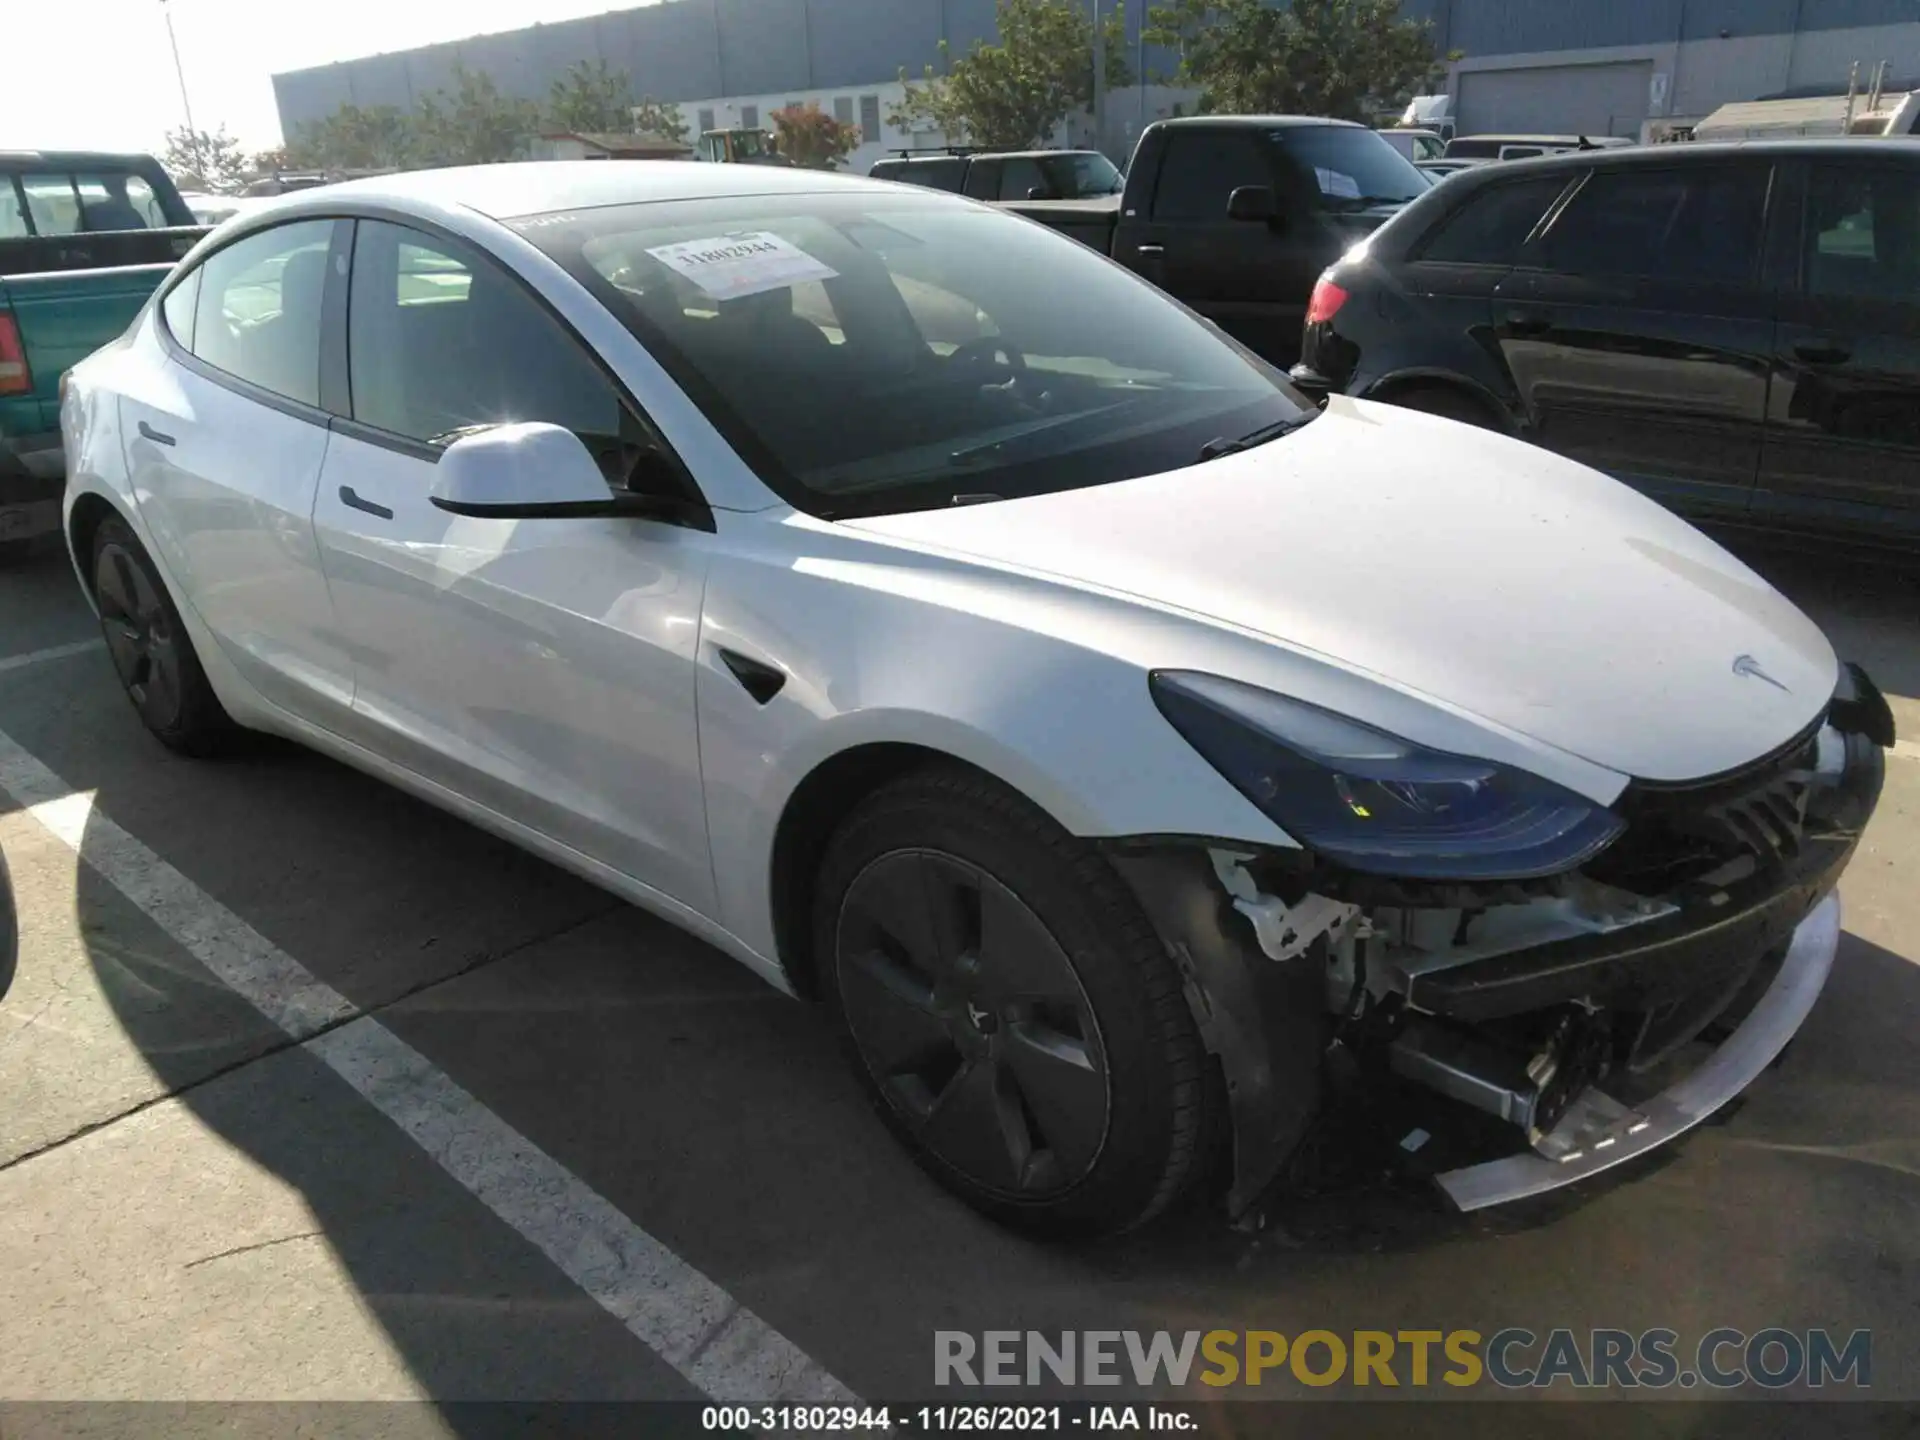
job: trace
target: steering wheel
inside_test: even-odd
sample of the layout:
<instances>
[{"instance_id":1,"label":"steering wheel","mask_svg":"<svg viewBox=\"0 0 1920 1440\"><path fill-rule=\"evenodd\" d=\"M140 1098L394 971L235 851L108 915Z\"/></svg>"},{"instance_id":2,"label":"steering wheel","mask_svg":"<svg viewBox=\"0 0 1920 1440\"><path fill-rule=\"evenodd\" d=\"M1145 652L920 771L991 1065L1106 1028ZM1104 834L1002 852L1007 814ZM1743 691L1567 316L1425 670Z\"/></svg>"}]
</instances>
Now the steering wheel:
<instances>
[{"instance_id":1,"label":"steering wheel","mask_svg":"<svg viewBox=\"0 0 1920 1440\"><path fill-rule=\"evenodd\" d=\"M947 355L945 365L962 367L958 373L964 376L969 368L978 372L977 385L1000 384L1009 380L1022 381L1027 377L1027 362L1024 353L1004 338L997 336L986 336L963 342Z\"/></svg>"}]
</instances>

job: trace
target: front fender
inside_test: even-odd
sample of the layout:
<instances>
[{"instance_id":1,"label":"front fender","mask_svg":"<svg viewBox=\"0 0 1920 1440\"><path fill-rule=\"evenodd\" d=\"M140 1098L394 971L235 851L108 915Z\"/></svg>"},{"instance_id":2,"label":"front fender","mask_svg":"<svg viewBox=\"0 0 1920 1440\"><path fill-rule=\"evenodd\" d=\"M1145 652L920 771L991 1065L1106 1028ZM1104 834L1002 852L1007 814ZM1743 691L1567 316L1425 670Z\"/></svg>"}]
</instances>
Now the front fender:
<instances>
[{"instance_id":1,"label":"front fender","mask_svg":"<svg viewBox=\"0 0 1920 1440\"><path fill-rule=\"evenodd\" d=\"M860 746L911 745L972 764L1022 793L1074 835L1199 835L1263 847L1295 843L1215 771L1162 719L1147 690L1146 666L1119 641L1116 602L1035 585L1030 589L928 561L910 568L851 558L868 544L828 539L824 554L801 565L771 549L764 558L723 546L709 575L696 681L706 807L721 922L761 954L776 954L771 888L774 837L789 800L819 765ZM733 676L722 651L777 669L785 678L777 694L762 704Z\"/></svg>"}]
</instances>

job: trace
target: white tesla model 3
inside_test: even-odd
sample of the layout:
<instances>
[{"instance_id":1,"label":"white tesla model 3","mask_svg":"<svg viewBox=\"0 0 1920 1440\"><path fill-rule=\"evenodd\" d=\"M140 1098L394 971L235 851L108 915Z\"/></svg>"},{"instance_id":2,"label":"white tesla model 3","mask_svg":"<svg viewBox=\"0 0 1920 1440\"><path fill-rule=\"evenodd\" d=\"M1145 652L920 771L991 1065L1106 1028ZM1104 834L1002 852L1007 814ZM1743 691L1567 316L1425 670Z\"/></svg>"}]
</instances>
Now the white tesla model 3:
<instances>
[{"instance_id":1,"label":"white tesla model 3","mask_svg":"<svg viewBox=\"0 0 1920 1440\"><path fill-rule=\"evenodd\" d=\"M836 1017L881 1116L944 1184L1002 1221L1049 1233L1125 1229L1209 1187L1238 1213L1357 1127L1355 1096L1387 1086L1465 1124L1428 1166L1454 1204L1472 1208L1564 1184L1677 1135L1744 1086L1781 1050L1822 989L1839 933L1834 886L1877 799L1892 720L1881 697L1780 594L1696 531L1610 478L1514 441L1412 412L1338 399L1321 412L1211 325L1072 239L955 196L797 170L598 162L411 174L301 193L234 220L189 255L122 339L73 370L64 397L69 544L127 692L149 730L180 751L211 754L243 728L281 733L377 774L651 908Z\"/></svg>"}]
</instances>

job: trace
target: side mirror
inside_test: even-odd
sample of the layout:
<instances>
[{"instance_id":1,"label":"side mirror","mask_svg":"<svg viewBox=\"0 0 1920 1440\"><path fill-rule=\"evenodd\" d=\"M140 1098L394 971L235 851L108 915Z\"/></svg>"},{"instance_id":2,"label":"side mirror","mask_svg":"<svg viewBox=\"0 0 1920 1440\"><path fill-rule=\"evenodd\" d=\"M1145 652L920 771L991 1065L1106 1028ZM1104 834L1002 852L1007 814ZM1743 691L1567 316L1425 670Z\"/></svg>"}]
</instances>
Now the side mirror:
<instances>
[{"instance_id":1,"label":"side mirror","mask_svg":"<svg viewBox=\"0 0 1920 1440\"><path fill-rule=\"evenodd\" d=\"M538 519L636 516L675 521L684 520L690 507L676 497L612 489L585 445L574 433L556 425L535 422L496 426L464 436L447 447L437 463L430 499L436 507L460 516L496 519Z\"/></svg>"},{"instance_id":2,"label":"side mirror","mask_svg":"<svg viewBox=\"0 0 1920 1440\"><path fill-rule=\"evenodd\" d=\"M1261 222L1271 223L1279 217L1275 192L1268 186L1241 186L1231 191L1227 209L1228 219L1236 221Z\"/></svg>"}]
</instances>

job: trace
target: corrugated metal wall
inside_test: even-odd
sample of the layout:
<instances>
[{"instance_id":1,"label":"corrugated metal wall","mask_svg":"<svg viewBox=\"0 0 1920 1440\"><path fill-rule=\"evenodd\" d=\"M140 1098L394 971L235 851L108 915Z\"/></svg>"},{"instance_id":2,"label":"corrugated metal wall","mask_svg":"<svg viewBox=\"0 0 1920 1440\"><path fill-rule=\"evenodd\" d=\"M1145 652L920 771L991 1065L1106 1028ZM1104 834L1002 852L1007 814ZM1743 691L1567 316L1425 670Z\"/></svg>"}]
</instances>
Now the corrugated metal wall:
<instances>
[{"instance_id":1,"label":"corrugated metal wall","mask_svg":"<svg viewBox=\"0 0 1920 1440\"><path fill-rule=\"evenodd\" d=\"M411 106L417 96L449 83L454 61L488 72L509 92L539 99L574 62L602 59L633 74L635 94L673 101L871 84L937 62L942 38L958 53L995 34L993 0L669 0L643 8L277 75L273 82L285 130L319 119L344 104ZM1405 12L1432 21L1440 47L1474 58L1618 46L1777 35L1799 28L1803 33L1920 21L1920 0L1506 0L1403 0ZM1123 0L1131 39L1150 0ZM1165 69L1170 59L1149 53L1149 72Z\"/></svg>"}]
</instances>

